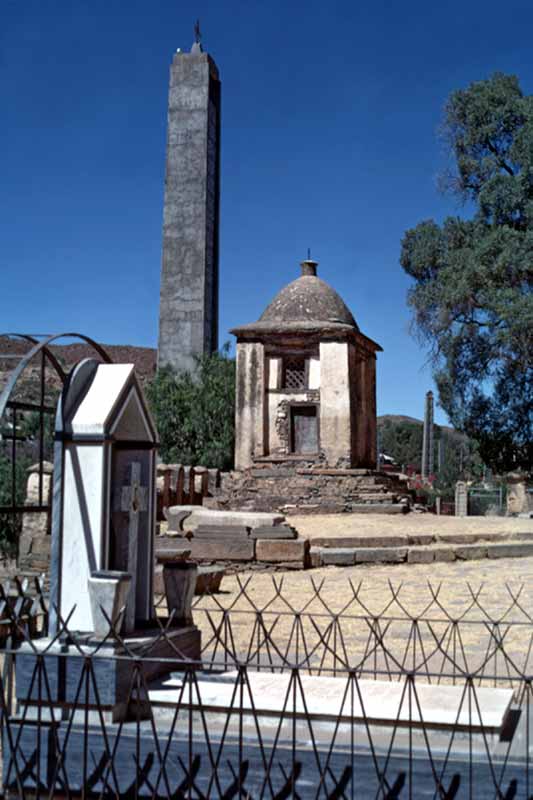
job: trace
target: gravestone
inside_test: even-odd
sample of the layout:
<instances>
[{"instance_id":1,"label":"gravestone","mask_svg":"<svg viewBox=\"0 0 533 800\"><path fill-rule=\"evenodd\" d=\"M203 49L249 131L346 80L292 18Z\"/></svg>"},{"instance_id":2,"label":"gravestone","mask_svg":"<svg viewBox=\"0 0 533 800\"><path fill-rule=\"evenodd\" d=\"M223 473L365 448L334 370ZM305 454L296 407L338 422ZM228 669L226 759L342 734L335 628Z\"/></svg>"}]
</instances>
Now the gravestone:
<instances>
[{"instance_id":1,"label":"gravestone","mask_svg":"<svg viewBox=\"0 0 533 800\"><path fill-rule=\"evenodd\" d=\"M459 516L463 517L468 515L468 500L467 487L466 483L462 481L457 481L455 489L455 516Z\"/></svg>"},{"instance_id":2,"label":"gravestone","mask_svg":"<svg viewBox=\"0 0 533 800\"><path fill-rule=\"evenodd\" d=\"M54 501L52 529L51 590L52 608L57 607L64 621L70 614L69 629L81 631L93 631L88 585L91 574L104 570L127 572L132 576L125 617L125 632L131 632L139 625L146 625L153 617L152 589L155 518L155 476L157 433L131 364L102 364L90 358L80 363L73 371L59 403L56 421L56 440L54 474Z\"/></svg>"}]
</instances>

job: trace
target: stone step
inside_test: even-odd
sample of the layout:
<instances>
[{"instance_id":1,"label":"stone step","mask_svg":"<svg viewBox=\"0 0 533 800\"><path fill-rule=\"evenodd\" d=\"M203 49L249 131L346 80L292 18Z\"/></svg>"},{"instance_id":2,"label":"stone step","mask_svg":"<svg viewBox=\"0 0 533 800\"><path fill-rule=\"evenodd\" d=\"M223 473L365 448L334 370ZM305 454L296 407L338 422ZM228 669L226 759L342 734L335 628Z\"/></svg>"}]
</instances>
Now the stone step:
<instances>
[{"instance_id":1,"label":"stone step","mask_svg":"<svg viewBox=\"0 0 533 800\"><path fill-rule=\"evenodd\" d=\"M239 526L201 525L189 532L193 539L204 538L208 539L211 538L220 539L218 538L242 539L246 540L250 533L250 528L246 526Z\"/></svg>"},{"instance_id":2,"label":"stone step","mask_svg":"<svg viewBox=\"0 0 533 800\"><path fill-rule=\"evenodd\" d=\"M310 553L310 560L313 567L334 565L339 566L350 566L366 563L396 563L405 562L415 564L445 561L511 558L533 556L533 541L512 539L507 540L471 543L467 544L446 544L438 542L428 545L358 547L342 546L318 547L311 542Z\"/></svg>"},{"instance_id":3,"label":"stone step","mask_svg":"<svg viewBox=\"0 0 533 800\"><path fill-rule=\"evenodd\" d=\"M289 526L283 525L271 527L264 526L252 529L249 536L254 539L283 539L288 540L297 538L297 533L295 529Z\"/></svg>"}]
</instances>

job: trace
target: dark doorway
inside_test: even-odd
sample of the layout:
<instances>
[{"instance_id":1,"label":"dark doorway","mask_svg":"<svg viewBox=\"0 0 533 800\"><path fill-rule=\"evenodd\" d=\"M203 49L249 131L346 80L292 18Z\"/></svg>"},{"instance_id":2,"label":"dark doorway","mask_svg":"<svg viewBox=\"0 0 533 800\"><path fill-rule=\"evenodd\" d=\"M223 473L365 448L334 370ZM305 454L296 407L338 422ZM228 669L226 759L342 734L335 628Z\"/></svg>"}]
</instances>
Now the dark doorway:
<instances>
[{"instance_id":1,"label":"dark doorway","mask_svg":"<svg viewBox=\"0 0 533 800\"><path fill-rule=\"evenodd\" d=\"M293 453L318 453L318 430L317 409L315 405L302 405L291 407L291 448Z\"/></svg>"}]
</instances>

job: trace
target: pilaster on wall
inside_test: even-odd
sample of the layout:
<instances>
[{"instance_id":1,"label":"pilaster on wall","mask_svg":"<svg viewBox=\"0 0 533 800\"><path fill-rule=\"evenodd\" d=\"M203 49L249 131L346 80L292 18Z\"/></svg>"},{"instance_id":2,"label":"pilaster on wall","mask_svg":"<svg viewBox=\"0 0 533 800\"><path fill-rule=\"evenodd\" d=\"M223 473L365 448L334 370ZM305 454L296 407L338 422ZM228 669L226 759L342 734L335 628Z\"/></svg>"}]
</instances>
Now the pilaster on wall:
<instances>
[{"instance_id":1,"label":"pilaster on wall","mask_svg":"<svg viewBox=\"0 0 533 800\"><path fill-rule=\"evenodd\" d=\"M320 416L320 447L324 454L328 463L332 466L343 463L349 465L351 461L351 425L350 402L350 386L348 342L328 342L322 341L320 345L320 385L321 389Z\"/></svg>"},{"instance_id":2,"label":"pilaster on wall","mask_svg":"<svg viewBox=\"0 0 533 800\"><path fill-rule=\"evenodd\" d=\"M376 405L376 360L374 354L362 352L356 345L350 345L350 382L351 390L350 394L351 406L352 434L352 465L356 467L376 468L377 460L377 444L376 440L377 432Z\"/></svg>"},{"instance_id":3,"label":"pilaster on wall","mask_svg":"<svg viewBox=\"0 0 533 800\"><path fill-rule=\"evenodd\" d=\"M235 468L241 470L251 465L254 456L264 456L265 380L265 367L264 344L252 342L242 342L237 344L237 373L236 418Z\"/></svg>"}]
</instances>

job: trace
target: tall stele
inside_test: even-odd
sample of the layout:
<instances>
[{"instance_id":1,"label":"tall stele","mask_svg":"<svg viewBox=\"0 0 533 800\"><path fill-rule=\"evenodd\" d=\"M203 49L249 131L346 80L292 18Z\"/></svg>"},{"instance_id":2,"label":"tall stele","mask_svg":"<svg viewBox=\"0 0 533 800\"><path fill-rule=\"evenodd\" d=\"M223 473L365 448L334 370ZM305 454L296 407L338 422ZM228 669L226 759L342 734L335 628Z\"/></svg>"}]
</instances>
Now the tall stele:
<instances>
[{"instance_id":1,"label":"tall stele","mask_svg":"<svg viewBox=\"0 0 533 800\"><path fill-rule=\"evenodd\" d=\"M221 86L217 67L212 58L202 50L198 22L195 28L195 41L189 53L178 51L174 56L170 71L163 234L159 327L158 367L170 365L177 371L194 369L196 356L214 352L218 346L219 240L220 150L220 116Z\"/></svg>"}]
</instances>

